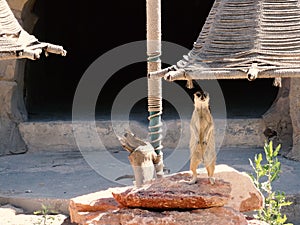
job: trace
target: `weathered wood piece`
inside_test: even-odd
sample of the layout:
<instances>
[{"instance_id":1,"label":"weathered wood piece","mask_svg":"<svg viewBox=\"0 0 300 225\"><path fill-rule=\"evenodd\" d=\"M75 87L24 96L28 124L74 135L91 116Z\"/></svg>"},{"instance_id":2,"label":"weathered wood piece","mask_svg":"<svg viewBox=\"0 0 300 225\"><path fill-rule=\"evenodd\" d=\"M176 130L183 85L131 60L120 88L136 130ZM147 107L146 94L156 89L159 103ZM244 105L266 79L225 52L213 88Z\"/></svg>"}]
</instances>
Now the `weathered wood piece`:
<instances>
[{"instance_id":1,"label":"weathered wood piece","mask_svg":"<svg viewBox=\"0 0 300 225\"><path fill-rule=\"evenodd\" d=\"M156 171L155 164L162 162L161 155L157 155L152 145L148 142L144 141L140 139L130 132L126 132L123 136L119 138L121 144L123 148L129 152L129 156L128 157L133 169L135 178L135 186L141 186L146 182L156 178Z\"/></svg>"}]
</instances>

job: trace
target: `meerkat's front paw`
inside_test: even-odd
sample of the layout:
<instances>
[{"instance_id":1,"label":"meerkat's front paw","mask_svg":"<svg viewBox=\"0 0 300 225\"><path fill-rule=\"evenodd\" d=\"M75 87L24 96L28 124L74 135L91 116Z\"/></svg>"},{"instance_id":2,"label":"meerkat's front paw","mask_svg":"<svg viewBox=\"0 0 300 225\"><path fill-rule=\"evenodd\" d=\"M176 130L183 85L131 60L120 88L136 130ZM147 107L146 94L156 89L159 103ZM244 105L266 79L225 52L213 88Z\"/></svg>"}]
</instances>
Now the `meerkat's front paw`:
<instances>
[{"instance_id":1,"label":"meerkat's front paw","mask_svg":"<svg viewBox=\"0 0 300 225\"><path fill-rule=\"evenodd\" d=\"M212 185L215 184L215 178L213 177L209 177L209 181Z\"/></svg>"}]
</instances>

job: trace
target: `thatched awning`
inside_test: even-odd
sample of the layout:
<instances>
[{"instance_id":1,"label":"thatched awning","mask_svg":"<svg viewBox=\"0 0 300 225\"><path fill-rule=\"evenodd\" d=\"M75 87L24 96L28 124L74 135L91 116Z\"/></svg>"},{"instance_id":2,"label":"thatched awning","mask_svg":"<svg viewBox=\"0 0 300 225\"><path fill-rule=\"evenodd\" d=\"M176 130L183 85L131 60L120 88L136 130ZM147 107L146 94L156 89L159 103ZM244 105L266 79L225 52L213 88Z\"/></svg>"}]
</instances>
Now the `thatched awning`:
<instances>
[{"instance_id":1,"label":"thatched awning","mask_svg":"<svg viewBox=\"0 0 300 225\"><path fill-rule=\"evenodd\" d=\"M160 77L165 76L165 79L172 80L184 79L188 80L195 79L228 79L247 78L251 80L257 78L300 77L300 5L298 0L216 0L198 38L194 45L193 49L181 60L176 65L157 72L151 73L150 77Z\"/></svg>"},{"instance_id":2,"label":"thatched awning","mask_svg":"<svg viewBox=\"0 0 300 225\"><path fill-rule=\"evenodd\" d=\"M38 41L34 36L27 33L20 25L15 17L6 1L7 0L0 0L0 60L6 59L25 58L34 60L39 58L41 54L44 50L46 54L51 53L66 55L66 51L60 46L55 45Z\"/></svg>"}]
</instances>

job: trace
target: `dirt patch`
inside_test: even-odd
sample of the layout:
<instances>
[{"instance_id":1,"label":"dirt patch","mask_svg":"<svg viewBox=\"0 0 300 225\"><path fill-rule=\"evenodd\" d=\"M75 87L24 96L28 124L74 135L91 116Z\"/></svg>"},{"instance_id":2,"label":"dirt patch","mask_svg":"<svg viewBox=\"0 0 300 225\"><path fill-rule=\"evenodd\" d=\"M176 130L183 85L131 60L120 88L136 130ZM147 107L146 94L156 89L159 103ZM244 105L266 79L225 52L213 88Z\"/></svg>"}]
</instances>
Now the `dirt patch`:
<instances>
[{"instance_id":1,"label":"dirt patch","mask_svg":"<svg viewBox=\"0 0 300 225\"><path fill-rule=\"evenodd\" d=\"M27 214L23 209L17 208L11 205L5 205L0 207L0 219L1 217L0 225L74 225L76 224L70 222L70 220L68 216L62 214L52 215L41 215Z\"/></svg>"}]
</instances>

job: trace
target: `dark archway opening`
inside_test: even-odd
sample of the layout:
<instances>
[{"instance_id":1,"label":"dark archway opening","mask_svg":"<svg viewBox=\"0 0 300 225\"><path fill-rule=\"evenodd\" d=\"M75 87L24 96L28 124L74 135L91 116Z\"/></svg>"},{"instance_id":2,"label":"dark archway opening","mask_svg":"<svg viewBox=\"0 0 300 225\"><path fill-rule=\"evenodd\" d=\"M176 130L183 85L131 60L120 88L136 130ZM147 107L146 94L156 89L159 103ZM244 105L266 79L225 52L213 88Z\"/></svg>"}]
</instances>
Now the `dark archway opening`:
<instances>
[{"instance_id":1,"label":"dark archway opening","mask_svg":"<svg viewBox=\"0 0 300 225\"><path fill-rule=\"evenodd\" d=\"M118 46L131 42L145 39L146 33L145 25L146 21L145 1L138 0L124 1L101 1L91 0L87 2L76 1L72 2L55 0L49 1L36 0L33 11L39 18L33 32L39 39L51 43L63 45L68 52L66 57L51 55L47 58L43 57L37 61L30 61L26 62L24 96L30 120L67 120L71 119L72 102L76 88L81 77L92 62L104 53ZM193 0L184 4L179 0L167 0L162 2L162 22L163 40L176 43L191 50L193 42L197 37L214 1L205 1ZM259 80L252 82L245 80L221 80L219 82L224 93L228 117L259 117L270 107L277 94L277 88L272 86L272 80ZM126 67L114 74L101 91L102 102L97 113L101 119L103 115L109 115L112 104L119 91L131 82L146 75L146 63L137 63ZM138 113L147 116L147 102L145 98L136 104L132 110L134 115ZM172 114L172 106L164 101L165 112ZM177 82L184 88L186 82ZM191 96L193 90L188 92Z\"/></svg>"}]
</instances>

